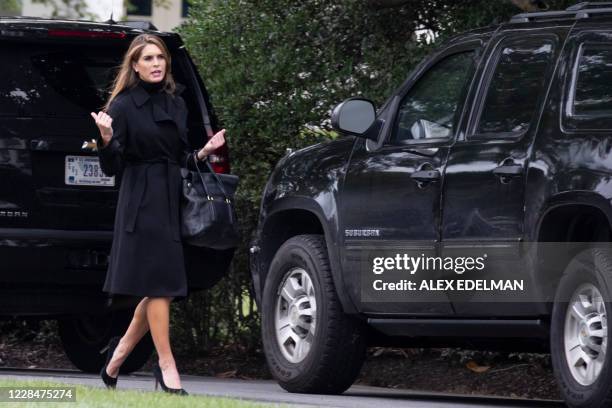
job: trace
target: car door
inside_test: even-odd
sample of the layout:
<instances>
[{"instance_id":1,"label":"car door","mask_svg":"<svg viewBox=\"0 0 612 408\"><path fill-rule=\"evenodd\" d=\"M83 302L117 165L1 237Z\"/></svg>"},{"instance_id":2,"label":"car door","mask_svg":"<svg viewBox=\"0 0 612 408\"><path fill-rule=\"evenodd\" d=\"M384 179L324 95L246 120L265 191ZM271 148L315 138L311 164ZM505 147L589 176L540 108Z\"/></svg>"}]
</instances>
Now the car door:
<instances>
[{"instance_id":1,"label":"car door","mask_svg":"<svg viewBox=\"0 0 612 408\"><path fill-rule=\"evenodd\" d=\"M467 271L446 271L446 278L455 281L472 281L484 286L464 286L465 290L448 291L457 315L521 315L530 313L530 305L517 302L534 299L534 286L523 249L525 211L524 206L527 164L551 78L568 28L561 28L556 30L529 30L529 35L522 31L500 32L492 42L493 46L481 85L478 90L465 138L452 145L447 162L443 197L442 246L442 257L454 259L471 257L484 259L484 269ZM514 284L503 291L491 290L492 282Z\"/></svg>"},{"instance_id":2,"label":"car door","mask_svg":"<svg viewBox=\"0 0 612 408\"><path fill-rule=\"evenodd\" d=\"M343 239L341 262L351 296L363 312L372 313L452 314L450 303L444 292L429 293L424 296L399 290L378 290L383 282L400 282L411 275L397 268L388 268L382 273L373 270L374 263L384 259L396 258L400 256L427 256L436 254L439 239L440 213L440 196L445 162L461 118L467 91L472 83L481 45L480 40L450 46L433 58L396 94L379 116L386 119L377 143L357 141L348 166L340 199L340 222Z\"/></svg>"}]
</instances>

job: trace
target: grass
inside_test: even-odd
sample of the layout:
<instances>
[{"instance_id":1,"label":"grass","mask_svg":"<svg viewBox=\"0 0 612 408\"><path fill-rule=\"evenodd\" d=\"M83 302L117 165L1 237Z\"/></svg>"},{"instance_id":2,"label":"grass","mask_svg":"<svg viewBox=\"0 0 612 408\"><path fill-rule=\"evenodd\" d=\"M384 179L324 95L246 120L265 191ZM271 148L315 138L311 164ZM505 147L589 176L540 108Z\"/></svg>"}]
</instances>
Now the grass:
<instances>
[{"instance_id":1,"label":"grass","mask_svg":"<svg viewBox=\"0 0 612 408\"><path fill-rule=\"evenodd\" d=\"M41 381L0 380L0 387L22 388L27 387L43 388L76 387L76 402L18 402L12 403L0 402L0 407L23 407L40 408L48 406L56 408L97 407L105 407L138 408L142 407L151 408L233 408L261 408L262 404L247 402L226 398L208 397L191 395L184 397L170 395L160 392L147 392L132 390L122 390L110 391L105 389L64 383Z\"/></svg>"}]
</instances>

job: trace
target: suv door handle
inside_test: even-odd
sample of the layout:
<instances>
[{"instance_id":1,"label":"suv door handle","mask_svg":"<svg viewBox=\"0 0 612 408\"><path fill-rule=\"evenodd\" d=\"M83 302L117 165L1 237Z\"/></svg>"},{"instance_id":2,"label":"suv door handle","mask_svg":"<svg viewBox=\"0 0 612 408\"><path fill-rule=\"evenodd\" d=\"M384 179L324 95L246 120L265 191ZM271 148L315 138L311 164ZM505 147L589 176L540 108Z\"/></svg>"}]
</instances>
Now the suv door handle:
<instances>
[{"instance_id":1,"label":"suv door handle","mask_svg":"<svg viewBox=\"0 0 612 408\"><path fill-rule=\"evenodd\" d=\"M440 179L440 172L437 170L434 169L430 170L419 170L412 173L410 177L416 181L426 183L436 181Z\"/></svg>"},{"instance_id":2,"label":"suv door handle","mask_svg":"<svg viewBox=\"0 0 612 408\"><path fill-rule=\"evenodd\" d=\"M523 166L516 164L505 164L494 168L493 172L495 175L503 177L515 177L520 176L523 172Z\"/></svg>"}]
</instances>

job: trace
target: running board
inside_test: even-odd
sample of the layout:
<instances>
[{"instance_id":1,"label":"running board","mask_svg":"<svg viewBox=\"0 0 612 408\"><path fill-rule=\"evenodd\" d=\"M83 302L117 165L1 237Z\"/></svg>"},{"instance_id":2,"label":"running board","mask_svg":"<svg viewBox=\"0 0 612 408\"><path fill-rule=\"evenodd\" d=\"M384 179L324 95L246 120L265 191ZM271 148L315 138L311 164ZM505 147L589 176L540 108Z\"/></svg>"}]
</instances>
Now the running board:
<instances>
[{"instance_id":1,"label":"running board","mask_svg":"<svg viewBox=\"0 0 612 408\"><path fill-rule=\"evenodd\" d=\"M540 319L529 320L475 319L392 319L368 318L368 324L385 335L391 336L414 337L459 337L482 338L547 338L549 334L549 323Z\"/></svg>"}]
</instances>

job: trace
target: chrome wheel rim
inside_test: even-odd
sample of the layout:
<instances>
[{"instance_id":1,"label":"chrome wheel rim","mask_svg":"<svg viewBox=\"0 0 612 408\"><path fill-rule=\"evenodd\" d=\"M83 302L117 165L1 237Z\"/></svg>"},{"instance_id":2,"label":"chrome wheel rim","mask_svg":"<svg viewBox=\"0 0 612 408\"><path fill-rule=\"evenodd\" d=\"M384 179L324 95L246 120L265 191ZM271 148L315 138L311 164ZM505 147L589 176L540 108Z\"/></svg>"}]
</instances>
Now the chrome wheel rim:
<instances>
[{"instance_id":1,"label":"chrome wheel rim","mask_svg":"<svg viewBox=\"0 0 612 408\"><path fill-rule=\"evenodd\" d=\"M284 357L291 363L298 363L304 360L308 354L312 346L316 329L316 302L314 286L308 273L303 268L293 268L286 273L281 282L277 292L277 299L275 311L275 328L277 343Z\"/></svg>"},{"instance_id":2,"label":"chrome wheel rim","mask_svg":"<svg viewBox=\"0 0 612 408\"><path fill-rule=\"evenodd\" d=\"M570 372L575 380L581 385L586 386L593 384L599 376L604 365L607 348L607 318L605 304L599 291L593 284L585 283L576 289L568 305L565 322L564 333L564 347L566 359Z\"/></svg>"}]
</instances>

